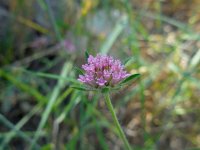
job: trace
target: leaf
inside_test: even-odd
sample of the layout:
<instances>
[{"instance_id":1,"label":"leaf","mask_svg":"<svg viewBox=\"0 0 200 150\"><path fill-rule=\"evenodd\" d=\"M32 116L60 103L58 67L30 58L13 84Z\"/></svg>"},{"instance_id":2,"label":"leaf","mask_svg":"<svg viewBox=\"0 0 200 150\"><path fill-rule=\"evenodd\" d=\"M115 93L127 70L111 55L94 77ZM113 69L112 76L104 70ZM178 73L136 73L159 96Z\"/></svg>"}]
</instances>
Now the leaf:
<instances>
[{"instance_id":1,"label":"leaf","mask_svg":"<svg viewBox=\"0 0 200 150\"><path fill-rule=\"evenodd\" d=\"M128 17L126 16L122 16L118 21L113 29L106 40L105 41L100 49L100 53L103 54L107 54L110 50L113 45L116 41L118 36L120 35L127 25L128 21Z\"/></svg>"},{"instance_id":2,"label":"leaf","mask_svg":"<svg viewBox=\"0 0 200 150\"><path fill-rule=\"evenodd\" d=\"M132 81L132 80L137 78L140 77L140 74L134 74L132 75L131 75L122 81L120 84L124 84L128 82Z\"/></svg>"},{"instance_id":3,"label":"leaf","mask_svg":"<svg viewBox=\"0 0 200 150\"><path fill-rule=\"evenodd\" d=\"M121 85L114 87L110 88L111 91L114 91L119 90L123 87Z\"/></svg>"},{"instance_id":4,"label":"leaf","mask_svg":"<svg viewBox=\"0 0 200 150\"><path fill-rule=\"evenodd\" d=\"M78 74L79 74L83 75L84 73L82 69L77 67L74 67L74 68Z\"/></svg>"},{"instance_id":5,"label":"leaf","mask_svg":"<svg viewBox=\"0 0 200 150\"><path fill-rule=\"evenodd\" d=\"M77 86L71 86L71 88L82 91L89 91L89 89L85 87Z\"/></svg>"},{"instance_id":6,"label":"leaf","mask_svg":"<svg viewBox=\"0 0 200 150\"><path fill-rule=\"evenodd\" d=\"M199 49L192 58L190 64L190 68L195 68L198 64L200 61L200 49Z\"/></svg>"},{"instance_id":7,"label":"leaf","mask_svg":"<svg viewBox=\"0 0 200 150\"><path fill-rule=\"evenodd\" d=\"M77 83L75 84L79 83L76 79L69 77L63 77L59 75L47 73L41 72L34 72L29 70L21 69L20 70L30 74L33 75L42 77L47 78L49 78L59 80L60 79L74 83Z\"/></svg>"},{"instance_id":8,"label":"leaf","mask_svg":"<svg viewBox=\"0 0 200 150\"><path fill-rule=\"evenodd\" d=\"M87 60L89 56L89 54L87 50L85 52L85 59Z\"/></svg>"},{"instance_id":9,"label":"leaf","mask_svg":"<svg viewBox=\"0 0 200 150\"><path fill-rule=\"evenodd\" d=\"M129 62L134 61L134 58L132 57L127 58L123 63L125 67Z\"/></svg>"}]
</instances>

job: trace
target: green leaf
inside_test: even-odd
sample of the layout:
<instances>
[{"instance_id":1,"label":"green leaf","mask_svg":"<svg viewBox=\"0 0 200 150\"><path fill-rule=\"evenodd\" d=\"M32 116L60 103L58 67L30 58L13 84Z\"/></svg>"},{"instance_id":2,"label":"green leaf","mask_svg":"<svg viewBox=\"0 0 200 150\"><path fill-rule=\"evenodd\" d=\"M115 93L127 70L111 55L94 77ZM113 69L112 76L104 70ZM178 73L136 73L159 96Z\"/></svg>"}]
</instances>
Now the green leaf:
<instances>
[{"instance_id":1,"label":"green leaf","mask_svg":"<svg viewBox=\"0 0 200 150\"><path fill-rule=\"evenodd\" d=\"M74 67L74 68L78 74L83 75L84 73L82 69L77 67Z\"/></svg>"},{"instance_id":2,"label":"green leaf","mask_svg":"<svg viewBox=\"0 0 200 150\"><path fill-rule=\"evenodd\" d=\"M126 66L129 62L134 61L134 57L130 57L126 59L126 60L122 63Z\"/></svg>"},{"instance_id":3,"label":"green leaf","mask_svg":"<svg viewBox=\"0 0 200 150\"><path fill-rule=\"evenodd\" d=\"M134 79L138 79L136 78L140 77L140 74L134 74L132 75L131 75L122 81L120 84L124 84L133 80Z\"/></svg>"},{"instance_id":4,"label":"green leaf","mask_svg":"<svg viewBox=\"0 0 200 150\"><path fill-rule=\"evenodd\" d=\"M39 72L29 71L31 70L20 69L20 70L30 74L33 75L41 77L54 79L58 80L61 79L66 81L71 82L76 84L79 83L76 79L69 77L62 77L59 75L49 73Z\"/></svg>"},{"instance_id":5,"label":"green leaf","mask_svg":"<svg viewBox=\"0 0 200 150\"><path fill-rule=\"evenodd\" d=\"M87 60L89 56L89 54L87 50L85 52L85 59Z\"/></svg>"},{"instance_id":6,"label":"green leaf","mask_svg":"<svg viewBox=\"0 0 200 150\"><path fill-rule=\"evenodd\" d=\"M40 149L43 150L48 150L53 149L54 146L53 143L50 143L45 145Z\"/></svg>"},{"instance_id":7,"label":"green leaf","mask_svg":"<svg viewBox=\"0 0 200 150\"><path fill-rule=\"evenodd\" d=\"M103 54L107 54L110 50L113 45L116 41L118 36L120 35L127 25L128 21L128 17L126 16L122 16L117 22L115 26L105 41L100 49L100 53Z\"/></svg>"},{"instance_id":8,"label":"green leaf","mask_svg":"<svg viewBox=\"0 0 200 150\"><path fill-rule=\"evenodd\" d=\"M77 86L71 86L71 88L82 91L89 91L89 89L85 87Z\"/></svg>"},{"instance_id":9,"label":"green leaf","mask_svg":"<svg viewBox=\"0 0 200 150\"><path fill-rule=\"evenodd\" d=\"M116 86L109 89L112 91L114 91L119 90L123 87L120 85L118 86Z\"/></svg>"}]
</instances>

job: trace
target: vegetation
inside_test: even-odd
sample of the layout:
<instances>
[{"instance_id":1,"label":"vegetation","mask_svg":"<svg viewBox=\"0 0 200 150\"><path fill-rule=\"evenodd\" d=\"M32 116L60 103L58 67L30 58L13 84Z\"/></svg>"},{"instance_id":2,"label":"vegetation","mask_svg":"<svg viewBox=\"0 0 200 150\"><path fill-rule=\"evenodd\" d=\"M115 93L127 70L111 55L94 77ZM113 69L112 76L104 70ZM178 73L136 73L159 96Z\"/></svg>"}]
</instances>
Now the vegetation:
<instances>
[{"instance_id":1,"label":"vegetation","mask_svg":"<svg viewBox=\"0 0 200 150\"><path fill-rule=\"evenodd\" d=\"M140 74L140 78L128 85L112 92L110 97L120 124L131 146L135 150L196 150L200 149L200 53L200 0L194 0L156 0L144 0L140 1L134 0L61 0L57 1L51 0L21 0L13 1L1 0L0 5L0 121L0 149L23 150L21 149L64 150L122 150L126 148L118 135L118 131L106 106L106 102L102 94L93 91L87 92L71 88L80 83L77 79L80 72L81 65L85 63L85 51L93 55L99 53L108 54L122 61L130 74Z\"/></svg>"}]
</instances>

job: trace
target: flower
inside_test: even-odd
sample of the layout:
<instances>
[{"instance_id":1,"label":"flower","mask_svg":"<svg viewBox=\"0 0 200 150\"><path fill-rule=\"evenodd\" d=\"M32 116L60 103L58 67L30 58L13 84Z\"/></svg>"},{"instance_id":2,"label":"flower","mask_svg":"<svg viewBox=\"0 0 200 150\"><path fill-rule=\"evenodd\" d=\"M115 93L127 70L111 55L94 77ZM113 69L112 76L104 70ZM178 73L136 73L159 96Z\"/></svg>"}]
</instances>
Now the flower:
<instances>
[{"instance_id":1,"label":"flower","mask_svg":"<svg viewBox=\"0 0 200 150\"><path fill-rule=\"evenodd\" d=\"M87 64L82 65L83 70L84 68L85 74L83 75L79 75L79 76L78 80L83 83L90 86L91 87L98 88L102 88L106 86L110 86L113 87L119 83L121 81L130 75L124 70L124 66L121 64L120 60L114 58L110 56L106 56L98 54L96 55L98 56L94 57L91 55L89 55L87 62Z\"/></svg>"}]
</instances>

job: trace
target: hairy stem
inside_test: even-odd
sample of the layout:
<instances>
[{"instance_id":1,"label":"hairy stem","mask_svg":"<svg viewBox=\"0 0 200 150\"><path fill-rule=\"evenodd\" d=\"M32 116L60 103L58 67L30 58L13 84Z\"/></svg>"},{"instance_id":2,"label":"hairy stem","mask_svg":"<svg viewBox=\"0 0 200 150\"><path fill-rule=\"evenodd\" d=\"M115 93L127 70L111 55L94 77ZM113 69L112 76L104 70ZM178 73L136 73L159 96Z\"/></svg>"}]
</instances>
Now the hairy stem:
<instances>
[{"instance_id":1,"label":"hairy stem","mask_svg":"<svg viewBox=\"0 0 200 150\"><path fill-rule=\"evenodd\" d=\"M106 92L104 95L106 103L107 106L111 114L115 124L118 130L120 138L122 139L125 145L127 150L132 150L124 133L119 123L116 115L112 104L110 98L109 92Z\"/></svg>"}]
</instances>

